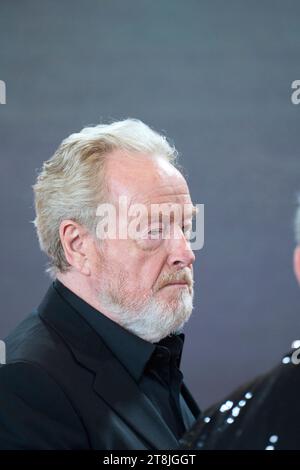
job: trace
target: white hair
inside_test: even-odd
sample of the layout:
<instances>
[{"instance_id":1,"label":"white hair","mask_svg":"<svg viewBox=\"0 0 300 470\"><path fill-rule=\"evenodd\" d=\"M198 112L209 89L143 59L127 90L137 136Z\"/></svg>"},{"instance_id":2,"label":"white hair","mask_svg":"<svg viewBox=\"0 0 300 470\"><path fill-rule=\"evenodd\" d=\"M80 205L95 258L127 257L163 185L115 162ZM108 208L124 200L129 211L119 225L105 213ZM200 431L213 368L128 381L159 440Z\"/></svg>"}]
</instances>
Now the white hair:
<instances>
[{"instance_id":1,"label":"white hair","mask_svg":"<svg viewBox=\"0 0 300 470\"><path fill-rule=\"evenodd\" d=\"M46 270L51 278L55 278L58 272L65 272L69 270L70 266L65 257L59 234L59 228L62 221L66 219L71 219L84 226L94 235L96 231L96 209L99 203L107 202L109 195L109 190L105 176L105 164L106 158L112 151L120 149L132 153L155 155L165 158L172 164L176 165L177 152L174 146L169 143L164 135L159 134L141 121L136 119L125 119L125 120L83 128L80 132L72 134L64 140L50 159L45 161L33 187L34 193L36 218L32 221L36 229L40 246L49 258L49 266Z\"/></svg>"}]
</instances>

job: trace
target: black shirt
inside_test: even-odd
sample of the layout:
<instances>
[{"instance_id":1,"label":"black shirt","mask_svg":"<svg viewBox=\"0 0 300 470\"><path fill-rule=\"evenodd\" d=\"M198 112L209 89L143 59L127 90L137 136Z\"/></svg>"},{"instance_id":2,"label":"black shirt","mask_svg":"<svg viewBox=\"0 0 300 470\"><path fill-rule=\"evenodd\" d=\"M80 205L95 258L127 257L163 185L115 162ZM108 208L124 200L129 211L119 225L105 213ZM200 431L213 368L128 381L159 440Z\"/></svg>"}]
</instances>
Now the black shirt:
<instances>
[{"instance_id":1,"label":"black shirt","mask_svg":"<svg viewBox=\"0 0 300 470\"><path fill-rule=\"evenodd\" d=\"M181 437L186 430L191 427L195 419L180 392L183 379L183 374L179 370L184 340L184 334L170 335L156 343L150 343L133 334L91 306L56 279L52 285L56 290L90 325L99 335L106 345L131 375L145 395L149 398L177 438Z\"/></svg>"}]
</instances>

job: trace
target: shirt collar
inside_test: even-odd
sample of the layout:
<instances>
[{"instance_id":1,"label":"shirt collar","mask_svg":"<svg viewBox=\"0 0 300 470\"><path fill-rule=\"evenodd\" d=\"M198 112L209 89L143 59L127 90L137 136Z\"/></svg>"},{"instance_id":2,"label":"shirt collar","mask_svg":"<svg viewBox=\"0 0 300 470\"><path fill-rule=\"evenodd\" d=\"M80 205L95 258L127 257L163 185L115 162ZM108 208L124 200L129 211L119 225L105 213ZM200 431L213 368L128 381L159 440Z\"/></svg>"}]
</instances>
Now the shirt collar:
<instances>
[{"instance_id":1,"label":"shirt collar","mask_svg":"<svg viewBox=\"0 0 300 470\"><path fill-rule=\"evenodd\" d=\"M176 355L176 361L179 368L184 340L184 334L175 335L171 335L163 339L157 343L151 343L146 341L130 332L97 310L73 292L56 278L52 285L55 289L63 298L67 302L81 315L98 334L117 359L120 361L136 381L139 381L148 362L153 354L160 350L169 353L170 357Z\"/></svg>"}]
</instances>

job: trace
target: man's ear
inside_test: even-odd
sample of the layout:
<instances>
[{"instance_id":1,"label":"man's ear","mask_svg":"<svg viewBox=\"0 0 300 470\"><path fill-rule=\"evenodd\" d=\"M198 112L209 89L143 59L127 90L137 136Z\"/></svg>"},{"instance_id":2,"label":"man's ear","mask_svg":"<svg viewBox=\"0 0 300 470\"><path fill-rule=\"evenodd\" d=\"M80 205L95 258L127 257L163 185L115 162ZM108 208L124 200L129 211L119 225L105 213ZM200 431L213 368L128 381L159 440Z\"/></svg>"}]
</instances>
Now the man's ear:
<instances>
[{"instance_id":1,"label":"man's ear","mask_svg":"<svg viewBox=\"0 0 300 470\"><path fill-rule=\"evenodd\" d=\"M79 224L72 220L63 220L60 226L60 237L62 245L64 250L65 256L69 264L75 268L75 269L83 274L87 274L86 271L87 256L86 235L86 230Z\"/></svg>"},{"instance_id":2,"label":"man's ear","mask_svg":"<svg viewBox=\"0 0 300 470\"><path fill-rule=\"evenodd\" d=\"M294 272L300 286L300 246L297 246L294 251Z\"/></svg>"}]
</instances>

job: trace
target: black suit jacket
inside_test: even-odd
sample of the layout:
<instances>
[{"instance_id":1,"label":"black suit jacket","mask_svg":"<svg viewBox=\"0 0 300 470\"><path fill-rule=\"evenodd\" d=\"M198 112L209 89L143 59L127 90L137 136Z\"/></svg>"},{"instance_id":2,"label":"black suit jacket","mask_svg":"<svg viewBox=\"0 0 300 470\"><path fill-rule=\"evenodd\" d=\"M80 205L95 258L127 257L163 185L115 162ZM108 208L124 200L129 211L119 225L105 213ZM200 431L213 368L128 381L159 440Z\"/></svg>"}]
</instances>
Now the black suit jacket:
<instances>
[{"instance_id":1,"label":"black suit jacket","mask_svg":"<svg viewBox=\"0 0 300 470\"><path fill-rule=\"evenodd\" d=\"M142 393L133 379L105 345L99 336L87 322L58 295L52 285L39 307L22 322L5 341L7 349L7 364L0 366L0 449L102 449L106 450L141 449L171 449L178 447L178 441L146 395ZM199 409L184 383L181 391L187 404L195 417L199 416Z\"/></svg>"},{"instance_id":2,"label":"black suit jacket","mask_svg":"<svg viewBox=\"0 0 300 470\"><path fill-rule=\"evenodd\" d=\"M260 375L246 384L241 386L223 400L207 410L182 440L182 449L226 450L300 450L300 365L292 362L293 350L283 357L281 363L268 372Z\"/></svg>"}]
</instances>

